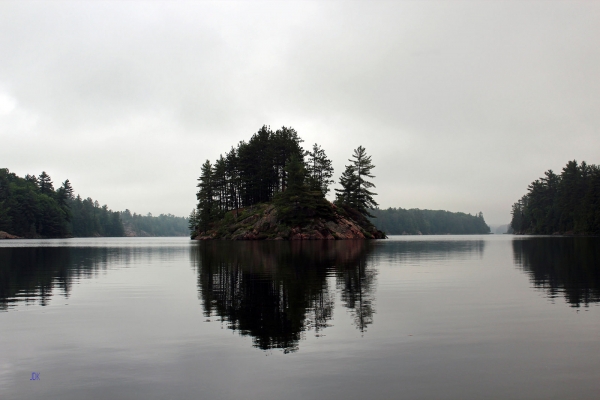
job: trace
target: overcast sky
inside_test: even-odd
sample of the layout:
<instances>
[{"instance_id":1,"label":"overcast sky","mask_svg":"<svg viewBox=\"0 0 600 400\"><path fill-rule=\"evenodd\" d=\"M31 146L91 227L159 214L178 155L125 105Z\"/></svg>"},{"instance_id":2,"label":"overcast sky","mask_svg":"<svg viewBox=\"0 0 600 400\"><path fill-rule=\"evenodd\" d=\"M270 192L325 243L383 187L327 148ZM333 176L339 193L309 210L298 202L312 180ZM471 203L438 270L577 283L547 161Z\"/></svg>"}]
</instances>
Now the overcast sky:
<instances>
[{"instance_id":1,"label":"overcast sky","mask_svg":"<svg viewBox=\"0 0 600 400\"><path fill-rule=\"evenodd\" d=\"M262 125L295 127L307 148L317 141L334 162L336 182L354 148L363 145L372 156L379 207L438 209L471 213L482 211L488 224L508 223L511 205L527 191L527 185L549 168L559 172L570 159L600 164L600 2L506 2L273 1L215 2L49 2L1 1L0 6L0 164L21 176L48 171L56 186L68 178L81 197L91 197L114 210L187 216L195 205L196 182L205 159L213 160L242 140L248 140Z\"/></svg>"}]
</instances>

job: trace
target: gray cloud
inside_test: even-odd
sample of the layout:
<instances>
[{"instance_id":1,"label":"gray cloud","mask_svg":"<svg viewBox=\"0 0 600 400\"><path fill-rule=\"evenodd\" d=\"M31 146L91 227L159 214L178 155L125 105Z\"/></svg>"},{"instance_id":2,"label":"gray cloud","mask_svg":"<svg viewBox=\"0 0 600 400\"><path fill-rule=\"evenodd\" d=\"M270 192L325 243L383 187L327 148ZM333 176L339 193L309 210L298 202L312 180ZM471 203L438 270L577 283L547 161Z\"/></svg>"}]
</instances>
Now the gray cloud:
<instances>
[{"instance_id":1,"label":"gray cloud","mask_svg":"<svg viewBox=\"0 0 600 400\"><path fill-rule=\"evenodd\" d=\"M199 166L206 158L213 159L264 125L295 127L308 145L318 141L333 160L338 176L354 148L362 144L373 157L380 206L419 207L483 213L489 223L506 223L511 205L525 192L528 183L550 168L559 171L570 158L597 164L600 91L599 4L590 2L124 2L1 2L0 9L0 158L3 165L20 174L48 171L55 181L71 179L77 192L117 209L186 215L194 205Z\"/></svg>"}]
</instances>

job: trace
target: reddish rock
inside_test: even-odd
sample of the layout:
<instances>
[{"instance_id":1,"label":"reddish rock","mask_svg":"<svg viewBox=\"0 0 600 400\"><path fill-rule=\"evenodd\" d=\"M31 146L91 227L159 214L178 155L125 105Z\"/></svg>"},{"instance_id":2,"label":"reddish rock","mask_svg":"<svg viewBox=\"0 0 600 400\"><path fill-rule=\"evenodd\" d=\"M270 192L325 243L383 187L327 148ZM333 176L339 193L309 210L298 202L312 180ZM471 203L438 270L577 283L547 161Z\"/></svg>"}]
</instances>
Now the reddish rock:
<instances>
[{"instance_id":1,"label":"reddish rock","mask_svg":"<svg viewBox=\"0 0 600 400\"><path fill-rule=\"evenodd\" d=\"M385 234L377 229L362 215L351 209L341 209L333 205L334 215L329 221L317 218L310 221L305 225L290 227L278 221L276 208L271 204L263 204L246 209L246 215L238 210L215 224L215 227L207 232L198 233L194 239L201 240L223 239L228 240L319 240L354 239L374 239L385 238ZM230 221L226 225L225 221Z\"/></svg>"},{"instance_id":2,"label":"reddish rock","mask_svg":"<svg viewBox=\"0 0 600 400\"><path fill-rule=\"evenodd\" d=\"M24 238L14 235L13 235L4 231L0 231L0 239L22 239Z\"/></svg>"}]
</instances>

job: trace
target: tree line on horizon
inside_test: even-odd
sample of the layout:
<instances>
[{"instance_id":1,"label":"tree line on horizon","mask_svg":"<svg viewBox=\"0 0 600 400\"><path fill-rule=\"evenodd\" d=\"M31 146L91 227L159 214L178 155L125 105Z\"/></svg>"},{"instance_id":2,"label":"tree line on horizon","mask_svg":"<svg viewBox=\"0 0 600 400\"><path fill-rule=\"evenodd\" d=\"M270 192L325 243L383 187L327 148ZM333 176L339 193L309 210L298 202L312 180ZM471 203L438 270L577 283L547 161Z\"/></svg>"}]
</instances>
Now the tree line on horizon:
<instances>
[{"instance_id":1,"label":"tree line on horizon","mask_svg":"<svg viewBox=\"0 0 600 400\"><path fill-rule=\"evenodd\" d=\"M580 164L575 160L568 162L559 175L550 170L546 171L544 176L532 182L528 187L528 191L520 200L513 204L511 214L512 214L511 227L516 234L544 234L565 233L588 234L600 234L600 166L584 162Z\"/></svg>"},{"instance_id":2,"label":"tree line on horizon","mask_svg":"<svg viewBox=\"0 0 600 400\"><path fill-rule=\"evenodd\" d=\"M325 198L332 183L333 166L322 147L315 143L310 150L306 151L302 148L302 140L293 128L285 126L273 132L268 126L263 126L247 141L240 141L238 145L212 163L208 159L203 163L198 181L197 206L190 215L190 231L195 232L203 232L208 230L212 223L223 218L228 211L239 210L261 203L273 202L278 208L278 214L281 220L290 224L299 224L311 218L332 216L333 211L331 205ZM371 171L374 167L364 148L361 146L354 151L352 163L348 166L340 179L341 189L336 189L336 204L345 207L350 207L367 216L368 210L378 205L373 198L374 194L369 189L373 187Z\"/></svg>"},{"instance_id":3,"label":"tree line on horizon","mask_svg":"<svg viewBox=\"0 0 600 400\"><path fill-rule=\"evenodd\" d=\"M50 176L44 171L38 177L27 174L23 179L5 168L0 168L0 230L17 236L32 238L91 237L95 236L118 237L125 236L127 227L129 231L139 234L143 231L153 236L187 236L187 218L164 215L157 217L132 214L128 210L121 212L110 210L107 205L100 206L99 202L89 197L84 199L79 195L75 196L69 180L65 180L58 189L54 189L54 185Z\"/></svg>"},{"instance_id":4,"label":"tree line on horizon","mask_svg":"<svg viewBox=\"0 0 600 400\"><path fill-rule=\"evenodd\" d=\"M475 215L467 214L460 212L452 212L440 210L429 210L394 208L389 208L384 210L380 209L370 210L374 217L371 221L378 229L383 231L388 234L395 235L407 234L416 235L421 234L425 235L446 234L486 234L490 233L490 227L486 224L481 211Z\"/></svg>"}]
</instances>

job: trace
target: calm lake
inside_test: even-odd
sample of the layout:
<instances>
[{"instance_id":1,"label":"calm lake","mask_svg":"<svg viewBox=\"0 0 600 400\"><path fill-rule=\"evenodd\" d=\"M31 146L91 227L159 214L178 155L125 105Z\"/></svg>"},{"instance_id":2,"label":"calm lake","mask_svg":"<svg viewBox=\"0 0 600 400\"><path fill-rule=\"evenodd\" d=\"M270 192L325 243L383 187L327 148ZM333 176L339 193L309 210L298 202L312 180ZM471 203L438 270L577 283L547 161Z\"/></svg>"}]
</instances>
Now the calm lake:
<instances>
[{"instance_id":1,"label":"calm lake","mask_svg":"<svg viewBox=\"0 0 600 400\"><path fill-rule=\"evenodd\" d=\"M598 399L600 391L600 238L546 237L519 237L508 235L464 236L393 237L380 241L290 242L195 242L185 238L100 238L57 240L6 240L0 242L0 399L512 399Z\"/></svg>"}]
</instances>

